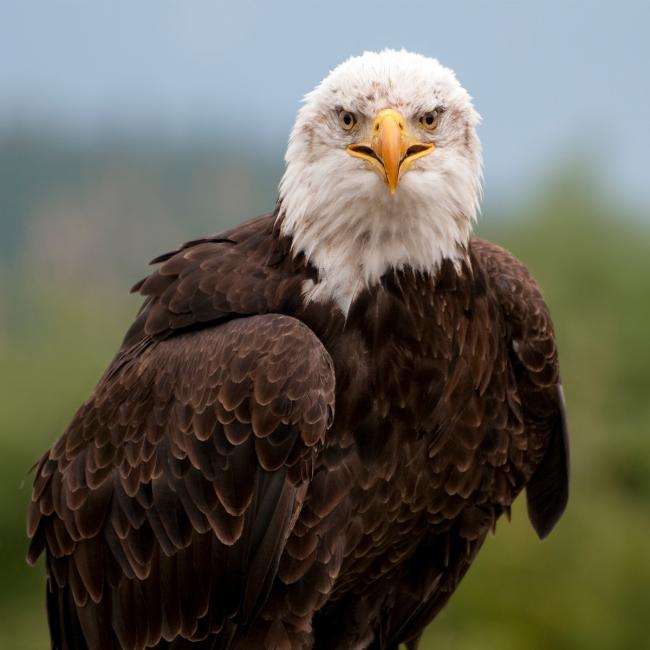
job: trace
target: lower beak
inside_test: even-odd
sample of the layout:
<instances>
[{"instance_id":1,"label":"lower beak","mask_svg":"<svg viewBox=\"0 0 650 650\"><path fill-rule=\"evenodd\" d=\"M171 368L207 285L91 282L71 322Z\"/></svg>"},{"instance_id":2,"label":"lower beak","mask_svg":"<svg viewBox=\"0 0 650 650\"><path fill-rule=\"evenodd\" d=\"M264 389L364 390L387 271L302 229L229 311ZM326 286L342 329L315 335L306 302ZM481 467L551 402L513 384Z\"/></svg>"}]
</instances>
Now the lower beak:
<instances>
[{"instance_id":1,"label":"lower beak","mask_svg":"<svg viewBox=\"0 0 650 650\"><path fill-rule=\"evenodd\" d=\"M424 143L408 137L406 132L402 115L394 109L384 109L378 113L373 124L370 141L350 145L346 148L350 155L364 159L372 165L384 178L391 192L395 192L401 176L410 166L414 160L431 152L436 146L432 143Z\"/></svg>"}]
</instances>

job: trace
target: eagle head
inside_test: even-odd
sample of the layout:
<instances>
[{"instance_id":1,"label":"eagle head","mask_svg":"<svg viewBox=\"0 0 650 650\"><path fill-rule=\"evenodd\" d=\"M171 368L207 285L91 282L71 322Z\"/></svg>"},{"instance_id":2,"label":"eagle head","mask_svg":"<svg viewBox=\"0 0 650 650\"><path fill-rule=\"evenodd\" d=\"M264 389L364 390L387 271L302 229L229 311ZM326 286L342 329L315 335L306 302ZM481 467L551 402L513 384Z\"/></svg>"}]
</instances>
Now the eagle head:
<instances>
[{"instance_id":1,"label":"eagle head","mask_svg":"<svg viewBox=\"0 0 650 650\"><path fill-rule=\"evenodd\" d=\"M376 282L389 270L410 266L415 270L434 273L443 259L461 260L464 256L481 193L481 146L475 129L480 119L469 96L451 71L434 59L404 51L385 50L378 53L368 52L341 63L312 91L306 95L292 131L286 154L286 170L280 185L280 211L283 233L292 237L293 251L302 253L319 270L319 283L305 288L307 299L334 298L345 312L359 290Z\"/></svg>"}]
</instances>

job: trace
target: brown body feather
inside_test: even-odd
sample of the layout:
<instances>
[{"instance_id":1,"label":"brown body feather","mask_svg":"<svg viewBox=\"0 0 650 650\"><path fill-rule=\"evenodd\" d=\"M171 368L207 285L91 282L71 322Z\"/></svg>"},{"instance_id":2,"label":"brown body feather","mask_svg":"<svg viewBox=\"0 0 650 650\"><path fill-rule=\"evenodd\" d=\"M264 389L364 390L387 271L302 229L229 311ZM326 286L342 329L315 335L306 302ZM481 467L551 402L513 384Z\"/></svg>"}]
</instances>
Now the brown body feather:
<instances>
[{"instance_id":1,"label":"brown body feather","mask_svg":"<svg viewBox=\"0 0 650 650\"><path fill-rule=\"evenodd\" d=\"M380 648L415 647L423 629L447 601L498 518L527 485L530 519L541 537L548 533L563 511L567 499L568 449L554 335L546 306L530 275L509 253L487 242L472 240L462 269L444 262L436 278L406 269L386 274L379 285L358 295L345 319L334 304L303 302L303 282L319 280L314 269L289 254L290 242L279 237L271 214L228 232L190 244L157 260L159 268L135 288L148 298L111 366L63 435L38 463L29 520L31 562L45 549L48 574L47 601L53 648Z\"/></svg>"}]
</instances>

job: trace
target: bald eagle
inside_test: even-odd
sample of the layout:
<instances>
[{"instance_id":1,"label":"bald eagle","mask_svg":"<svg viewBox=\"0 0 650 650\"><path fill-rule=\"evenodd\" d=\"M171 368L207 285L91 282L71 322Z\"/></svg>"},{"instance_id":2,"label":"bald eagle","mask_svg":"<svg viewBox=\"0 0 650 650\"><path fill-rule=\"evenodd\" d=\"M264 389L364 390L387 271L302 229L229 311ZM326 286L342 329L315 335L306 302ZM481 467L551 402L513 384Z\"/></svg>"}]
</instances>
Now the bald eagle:
<instances>
[{"instance_id":1,"label":"bald eagle","mask_svg":"<svg viewBox=\"0 0 650 650\"><path fill-rule=\"evenodd\" d=\"M415 649L424 628L445 605L496 522L525 487L530 521L540 537L547 535L562 514L568 496L568 442L555 339L548 310L531 274L506 250L471 236L481 189L481 149L476 129L480 117L452 72L433 59L402 51L382 51L348 59L306 96L291 135L276 209L233 229L189 243L154 260L157 268L133 288L146 298L111 365L63 434L38 462L28 520L30 563L45 552L48 614L52 647L59 649L396 649L401 642Z\"/></svg>"}]
</instances>

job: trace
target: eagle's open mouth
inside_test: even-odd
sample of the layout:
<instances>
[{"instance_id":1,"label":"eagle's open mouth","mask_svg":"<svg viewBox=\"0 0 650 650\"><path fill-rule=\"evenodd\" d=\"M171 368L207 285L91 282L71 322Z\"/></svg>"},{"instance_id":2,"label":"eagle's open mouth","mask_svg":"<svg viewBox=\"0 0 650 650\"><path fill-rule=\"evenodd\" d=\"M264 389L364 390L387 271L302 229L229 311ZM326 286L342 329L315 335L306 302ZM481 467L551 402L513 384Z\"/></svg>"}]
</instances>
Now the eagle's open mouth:
<instances>
[{"instance_id":1,"label":"eagle's open mouth","mask_svg":"<svg viewBox=\"0 0 650 650\"><path fill-rule=\"evenodd\" d=\"M349 145L348 149L354 152L374 159L381 163L383 162L377 154L371 147L361 144Z\"/></svg>"},{"instance_id":2,"label":"eagle's open mouth","mask_svg":"<svg viewBox=\"0 0 650 650\"><path fill-rule=\"evenodd\" d=\"M403 160L411 156L422 153L427 152L433 147L429 144L416 143L408 147L404 156Z\"/></svg>"},{"instance_id":3,"label":"eagle's open mouth","mask_svg":"<svg viewBox=\"0 0 650 650\"><path fill-rule=\"evenodd\" d=\"M349 145L349 150L353 151L356 153L362 154L378 161L379 163L383 161L371 147L361 144ZM409 157L426 152L431 149L431 145L417 143L408 147L401 161L402 162Z\"/></svg>"}]
</instances>

